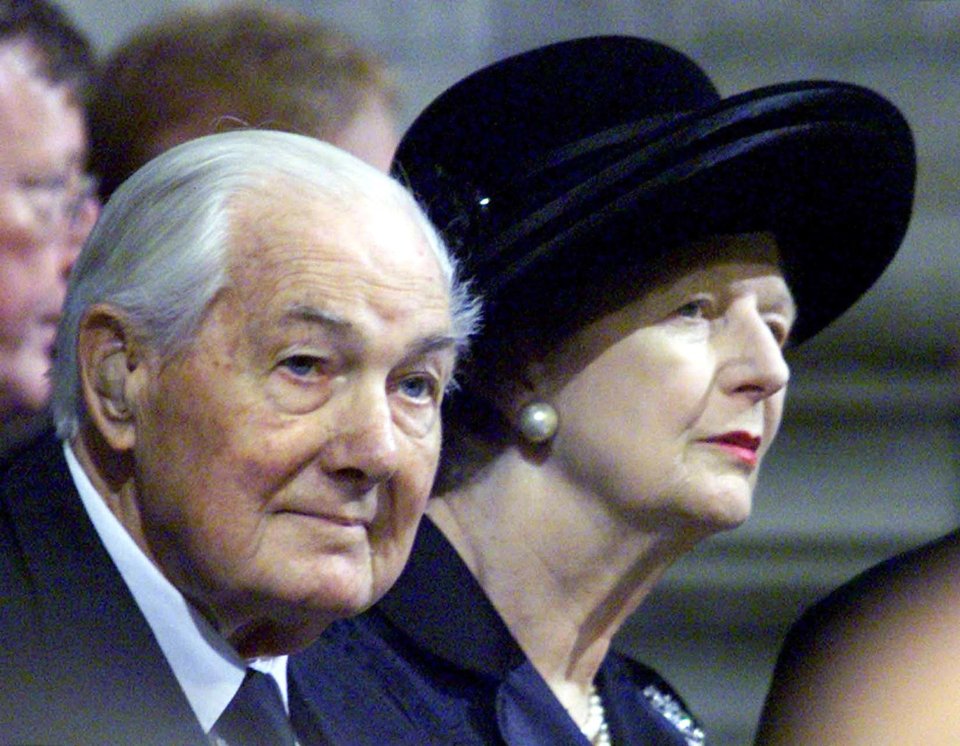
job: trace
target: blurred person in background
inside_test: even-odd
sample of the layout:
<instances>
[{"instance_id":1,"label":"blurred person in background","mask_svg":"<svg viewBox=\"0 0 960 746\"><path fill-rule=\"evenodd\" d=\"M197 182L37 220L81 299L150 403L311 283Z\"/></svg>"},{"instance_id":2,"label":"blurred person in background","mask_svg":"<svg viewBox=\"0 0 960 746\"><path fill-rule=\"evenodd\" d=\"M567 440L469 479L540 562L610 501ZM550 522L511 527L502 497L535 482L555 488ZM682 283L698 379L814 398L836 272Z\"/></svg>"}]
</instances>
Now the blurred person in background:
<instances>
[{"instance_id":1,"label":"blurred person in background","mask_svg":"<svg viewBox=\"0 0 960 746\"><path fill-rule=\"evenodd\" d=\"M251 127L289 131L329 141L386 172L397 142L395 119L398 91L385 63L346 36L314 18L283 9L243 4L211 9L182 10L136 32L107 58L91 104L92 153L103 199L144 162L176 144L195 137L236 128Z\"/></svg>"},{"instance_id":2,"label":"blurred person in background","mask_svg":"<svg viewBox=\"0 0 960 746\"><path fill-rule=\"evenodd\" d=\"M43 0L0 0L0 456L49 421L43 413L49 394L48 372L55 329L66 289L67 276L77 254L97 215L97 204L86 172L88 140L84 103L94 70L94 58L88 42L59 9Z\"/></svg>"},{"instance_id":3,"label":"blurred person in background","mask_svg":"<svg viewBox=\"0 0 960 746\"><path fill-rule=\"evenodd\" d=\"M460 81L431 103L402 138L394 165L444 232L485 306L485 322L444 412L444 447L436 485L408 565L392 590L369 613L336 623L291 663L313 712L332 742L348 744L570 745L703 744L704 732L678 695L654 671L611 648L613 637L674 561L710 535L736 527L748 517L759 469L779 429L789 374L784 349L808 339L841 314L876 281L900 247L912 209L916 162L910 129L895 105L868 89L838 82L793 82L721 98L708 76L684 54L650 40L599 36L555 44L503 60Z\"/></svg>"},{"instance_id":4,"label":"blurred person in background","mask_svg":"<svg viewBox=\"0 0 960 746\"><path fill-rule=\"evenodd\" d=\"M789 631L779 656L758 731L758 746L946 746L960 742L960 708L957 701L960 678L960 532L955 532L882 562L859 575L808 609Z\"/></svg>"}]
</instances>

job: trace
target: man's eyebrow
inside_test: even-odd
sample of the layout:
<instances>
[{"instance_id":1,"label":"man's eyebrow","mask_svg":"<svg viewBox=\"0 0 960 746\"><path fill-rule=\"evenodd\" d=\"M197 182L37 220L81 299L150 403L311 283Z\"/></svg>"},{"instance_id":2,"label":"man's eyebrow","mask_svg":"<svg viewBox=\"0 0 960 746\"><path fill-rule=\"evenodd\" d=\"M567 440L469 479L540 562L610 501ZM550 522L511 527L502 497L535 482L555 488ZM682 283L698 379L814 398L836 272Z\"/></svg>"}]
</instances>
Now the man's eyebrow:
<instances>
[{"instance_id":1,"label":"man's eyebrow","mask_svg":"<svg viewBox=\"0 0 960 746\"><path fill-rule=\"evenodd\" d=\"M355 327L351 322L338 314L311 305L297 303L287 307L281 318L281 323L290 322L307 322L321 325L345 334L355 334Z\"/></svg>"},{"instance_id":2,"label":"man's eyebrow","mask_svg":"<svg viewBox=\"0 0 960 746\"><path fill-rule=\"evenodd\" d=\"M452 334L437 334L427 336L417 340L411 345L406 357L411 358L426 355L436 351L443 351L450 350L456 353L461 345L460 339L456 336Z\"/></svg>"},{"instance_id":3,"label":"man's eyebrow","mask_svg":"<svg viewBox=\"0 0 960 746\"><path fill-rule=\"evenodd\" d=\"M329 311L312 305L299 303L290 305L282 316L281 321L314 323L331 329L350 338L358 337L357 331L353 323L338 314ZM423 337L412 342L405 357L410 358L426 355L436 351L452 350L456 353L463 345L463 340L457 335L450 333L437 333Z\"/></svg>"}]
</instances>

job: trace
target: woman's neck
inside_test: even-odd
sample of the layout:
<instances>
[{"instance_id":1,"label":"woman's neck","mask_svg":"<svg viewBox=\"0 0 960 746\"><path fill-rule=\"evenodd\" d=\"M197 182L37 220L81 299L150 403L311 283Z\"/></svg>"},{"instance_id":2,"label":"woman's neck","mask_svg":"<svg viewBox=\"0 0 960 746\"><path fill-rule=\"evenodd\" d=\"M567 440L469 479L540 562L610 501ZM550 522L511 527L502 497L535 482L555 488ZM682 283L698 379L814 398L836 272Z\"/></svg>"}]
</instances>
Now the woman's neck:
<instances>
[{"instance_id":1,"label":"woman's neck","mask_svg":"<svg viewBox=\"0 0 960 746\"><path fill-rule=\"evenodd\" d=\"M695 538L666 531L653 532L626 525L601 507L601 497L583 494L541 465L532 465L509 452L498 459L480 479L459 490L431 500L427 513L458 551L536 669L578 723L585 717L590 687L615 634L673 561L697 542Z\"/></svg>"}]
</instances>

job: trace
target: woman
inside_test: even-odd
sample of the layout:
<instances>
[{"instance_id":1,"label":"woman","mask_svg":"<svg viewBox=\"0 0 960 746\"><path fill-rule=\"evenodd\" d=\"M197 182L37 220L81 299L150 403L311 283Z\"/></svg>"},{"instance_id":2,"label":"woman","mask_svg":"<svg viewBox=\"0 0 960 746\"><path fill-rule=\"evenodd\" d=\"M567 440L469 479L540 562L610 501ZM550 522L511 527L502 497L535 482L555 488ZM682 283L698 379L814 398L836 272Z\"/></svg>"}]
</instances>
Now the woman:
<instances>
[{"instance_id":1,"label":"woman","mask_svg":"<svg viewBox=\"0 0 960 746\"><path fill-rule=\"evenodd\" d=\"M656 673L610 650L610 640L671 563L705 537L736 526L748 516L758 468L778 429L788 376L783 347L809 337L844 311L882 272L901 242L912 204L914 156L910 132L896 108L869 90L837 83L789 83L722 100L699 67L672 49L640 38L602 37L559 43L505 60L462 80L430 105L404 137L395 163L454 247L486 304L486 322L445 416L445 450L437 483L408 568L395 588L367 615L339 624L291 665L335 743L578 744L701 744L704 733Z\"/></svg>"}]
</instances>

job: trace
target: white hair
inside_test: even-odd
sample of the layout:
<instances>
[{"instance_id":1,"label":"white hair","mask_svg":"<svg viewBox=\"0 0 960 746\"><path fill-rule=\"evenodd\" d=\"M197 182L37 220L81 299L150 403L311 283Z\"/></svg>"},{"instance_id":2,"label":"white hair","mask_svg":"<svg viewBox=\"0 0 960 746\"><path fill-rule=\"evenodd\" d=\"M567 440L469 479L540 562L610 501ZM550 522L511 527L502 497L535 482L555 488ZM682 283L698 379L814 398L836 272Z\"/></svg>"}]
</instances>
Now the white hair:
<instances>
[{"instance_id":1,"label":"white hair","mask_svg":"<svg viewBox=\"0 0 960 746\"><path fill-rule=\"evenodd\" d=\"M201 137L170 149L141 168L113 194L73 268L55 344L52 403L58 435L65 440L75 436L84 412L77 355L78 328L85 313L93 304L106 303L125 311L143 342L165 358L192 341L206 309L227 280L227 260L230 241L230 202L238 193L262 190L265 183L284 178L316 191L319 198L347 205L358 198L403 208L419 226L437 258L450 291L454 335L463 346L476 326L478 310L465 285L458 280L455 265L439 235L406 189L385 174L330 145L309 137L276 131L244 130Z\"/></svg>"}]
</instances>

